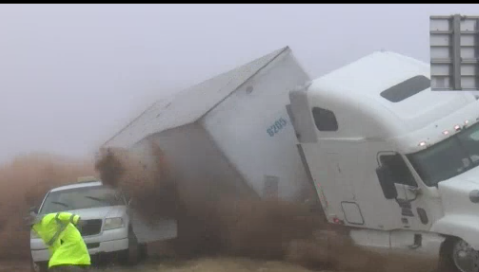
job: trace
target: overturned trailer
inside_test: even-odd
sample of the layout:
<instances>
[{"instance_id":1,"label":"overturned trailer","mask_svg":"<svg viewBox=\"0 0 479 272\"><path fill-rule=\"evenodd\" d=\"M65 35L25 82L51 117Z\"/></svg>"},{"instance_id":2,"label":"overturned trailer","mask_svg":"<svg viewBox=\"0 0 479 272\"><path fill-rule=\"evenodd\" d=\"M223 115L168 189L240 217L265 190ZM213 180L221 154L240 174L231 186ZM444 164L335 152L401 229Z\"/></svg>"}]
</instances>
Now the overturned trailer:
<instances>
[{"instance_id":1,"label":"overturned trailer","mask_svg":"<svg viewBox=\"0 0 479 272\"><path fill-rule=\"evenodd\" d=\"M228 72L224 73L181 92L171 98L162 100L153 105L105 143L102 147L117 147L140 150L150 141L159 145L168 161L183 178L190 181L192 185L200 180L204 182L199 186L207 186L213 195L215 190L222 193L229 192L237 195L243 193L260 197L276 197L289 200L304 200L308 194L315 196L311 182L298 151L296 135L288 114L289 90L311 79L297 61L289 47L285 47Z\"/></svg>"}]
</instances>

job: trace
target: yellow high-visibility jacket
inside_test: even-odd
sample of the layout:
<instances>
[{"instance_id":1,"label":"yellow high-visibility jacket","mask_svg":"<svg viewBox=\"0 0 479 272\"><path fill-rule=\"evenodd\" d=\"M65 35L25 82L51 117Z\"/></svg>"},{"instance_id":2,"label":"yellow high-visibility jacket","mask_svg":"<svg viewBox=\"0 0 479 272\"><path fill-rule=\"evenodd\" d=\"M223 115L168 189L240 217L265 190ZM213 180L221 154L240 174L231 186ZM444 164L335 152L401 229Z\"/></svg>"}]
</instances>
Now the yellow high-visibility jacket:
<instances>
[{"instance_id":1,"label":"yellow high-visibility jacket","mask_svg":"<svg viewBox=\"0 0 479 272\"><path fill-rule=\"evenodd\" d=\"M58 213L52 213L44 215L40 221L33 225L33 229L36 233L44 242L47 246L51 255L48 265L49 268L54 266L63 265L90 265L91 261L89 253L85 243L79 231L75 226L80 221L80 216L65 212L60 212Z\"/></svg>"}]
</instances>

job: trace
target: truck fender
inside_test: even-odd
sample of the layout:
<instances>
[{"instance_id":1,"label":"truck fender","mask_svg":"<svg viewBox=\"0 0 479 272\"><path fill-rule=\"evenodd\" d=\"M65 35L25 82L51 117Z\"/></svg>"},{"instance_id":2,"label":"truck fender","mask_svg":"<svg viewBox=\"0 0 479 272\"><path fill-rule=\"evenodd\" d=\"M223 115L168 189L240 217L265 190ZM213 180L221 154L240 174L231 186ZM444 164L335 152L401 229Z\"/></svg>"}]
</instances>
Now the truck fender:
<instances>
[{"instance_id":1,"label":"truck fender","mask_svg":"<svg viewBox=\"0 0 479 272\"><path fill-rule=\"evenodd\" d=\"M461 215L456 215L454 216L446 216L437 221L431 228L431 231L443 235L456 237L461 239L468 243L472 247L476 250L479 250L479 217L475 216Z\"/></svg>"}]
</instances>

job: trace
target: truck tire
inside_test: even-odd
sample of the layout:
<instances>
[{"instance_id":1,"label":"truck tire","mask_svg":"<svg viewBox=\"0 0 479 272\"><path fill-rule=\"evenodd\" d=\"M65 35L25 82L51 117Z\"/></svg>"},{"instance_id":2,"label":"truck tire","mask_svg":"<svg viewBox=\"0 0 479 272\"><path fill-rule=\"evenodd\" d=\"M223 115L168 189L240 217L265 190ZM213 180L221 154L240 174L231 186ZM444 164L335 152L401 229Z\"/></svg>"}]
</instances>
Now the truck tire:
<instances>
[{"instance_id":1,"label":"truck tire","mask_svg":"<svg viewBox=\"0 0 479 272\"><path fill-rule=\"evenodd\" d=\"M441 247L437 271L440 272L479 272L479 252L470 247L468 243L461 239L453 237L448 237L443 243Z\"/></svg>"},{"instance_id":2,"label":"truck tire","mask_svg":"<svg viewBox=\"0 0 479 272\"><path fill-rule=\"evenodd\" d=\"M128 249L123 252L124 253L120 260L121 263L125 265L132 265L132 266L136 265L140 262L141 258L141 249L135 234L134 233L131 226L130 226L128 231L128 235L129 245Z\"/></svg>"}]
</instances>

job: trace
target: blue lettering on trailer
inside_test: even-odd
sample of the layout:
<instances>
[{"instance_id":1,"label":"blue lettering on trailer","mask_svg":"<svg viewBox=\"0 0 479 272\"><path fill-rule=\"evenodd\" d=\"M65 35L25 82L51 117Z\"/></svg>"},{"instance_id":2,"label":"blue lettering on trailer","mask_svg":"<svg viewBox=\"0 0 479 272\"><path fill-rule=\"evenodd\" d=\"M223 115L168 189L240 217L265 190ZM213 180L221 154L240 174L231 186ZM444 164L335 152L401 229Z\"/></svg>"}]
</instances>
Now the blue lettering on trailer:
<instances>
[{"instance_id":1,"label":"blue lettering on trailer","mask_svg":"<svg viewBox=\"0 0 479 272\"><path fill-rule=\"evenodd\" d=\"M266 130L269 136L272 137L276 135L278 133L285 127L287 123L285 119L283 118L279 118L281 119L276 120L273 125Z\"/></svg>"}]
</instances>

